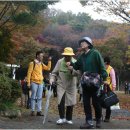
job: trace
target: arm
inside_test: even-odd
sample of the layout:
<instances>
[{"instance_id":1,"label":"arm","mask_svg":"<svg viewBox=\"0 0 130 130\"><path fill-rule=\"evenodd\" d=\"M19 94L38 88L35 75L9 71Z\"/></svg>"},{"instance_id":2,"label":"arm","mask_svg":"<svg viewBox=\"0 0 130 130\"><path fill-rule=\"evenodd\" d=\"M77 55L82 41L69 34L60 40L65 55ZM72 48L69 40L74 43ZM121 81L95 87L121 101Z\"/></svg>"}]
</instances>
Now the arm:
<instances>
[{"instance_id":1,"label":"arm","mask_svg":"<svg viewBox=\"0 0 130 130\"><path fill-rule=\"evenodd\" d=\"M112 89L115 90L116 86L116 81L115 72L113 68L112 68L110 72L110 75L112 83Z\"/></svg>"},{"instance_id":2,"label":"arm","mask_svg":"<svg viewBox=\"0 0 130 130\"><path fill-rule=\"evenodd\" d=\"M48 61L48 65L47 66L44 64L43 63L43 68L41 69L49 71L51 68L51 61Z\"/></svg>"},{"instance_id":3,"label":"arm","mask_svg":"<svg viewBox=\"0 0 130 130\"><path fill-rule=\"evenodd\" d=\"M56 81L56 77L57 77L59 73L60 63L59 60L56 65L55 66L55 67L52 72L50 76L50 84L51 84Z\"/></svg>"},{"instance_id":4,"label":"arm","mask_svg":"<svg viewBox=\"0 0 130 130\"><path fill-rule=\"evenodd\" d=\"M99 71L103 79L103 81L106 81L107 76L108 76L105 66L103 59L100 53L98 51L97 56L97 60L99 67Z\"/></svg>"},{"instance_id":5,"label":"arm","mask_svg":"<svg viewBox=\"0 0 130 130\"><path fill-rule=\"evenodd\" d=\"M80 70L82 67L81 57L79 57L75 63L70 62L72 63L69 65L74 66L72 67L76 70Z\"/></svg>"},{"instance_id":6,"label":"arm","mask_svg":"<svg viewBox=\"0 0 130 130\"><path fill-rule=\"evenodd\" d=\"M73 69L72 71L72 75L75 76L76 76L80 75L80 71L78 70Z\"/></svg>"},{"instance_id":7,"label":"arm","mask_svg":"<svg viewBox=\"0 0 130 130\"><path fill-rule=\"evenodd\" d=\"M30 62L28 69L27 76L27 86L30 86L31 75L33 70L33 62Z\"/></svg>"}]
</instances>

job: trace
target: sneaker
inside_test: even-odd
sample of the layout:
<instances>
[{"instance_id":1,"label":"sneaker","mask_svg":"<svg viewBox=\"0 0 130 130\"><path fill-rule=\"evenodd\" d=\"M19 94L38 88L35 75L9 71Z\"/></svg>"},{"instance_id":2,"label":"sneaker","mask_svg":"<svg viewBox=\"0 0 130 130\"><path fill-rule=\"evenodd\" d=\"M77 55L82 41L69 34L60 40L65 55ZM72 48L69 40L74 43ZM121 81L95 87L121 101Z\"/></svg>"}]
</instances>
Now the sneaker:
<instances>
[{"instance_id":1,"label":"sneaker","mask_svg":"<svg viewBox=\"0 0 130 130\"><path fill-rule=\"evenodd\" d=\"M37 112L37 116L44 116L41 111L39 112Z\"/></svg>"},{"instance_id":2,"label":"sneaker","mask_svg":"<svg viewBox=\"0 0 130 130\"><path fill-rule=\"evenodd\" d=\"M105 118L104 121L105 122L110 122L110 119Z\"/></svg>"},{"instance_id":3,"label":"sneaker","mask_svg":"<svg viewBox=\"0 0 130 130\"><path fill-rule=\"evenodd\" d=\"M35 116L35 112L33 111L32 110L30 115L32 116Z\"/></svg>"},{"instance_id":4,"label":"sneaker","mask_svg":"<svg viewBox=\"0 0 130 130\"><path fill-rule=\"evenodd\" d=\"M96 120L96 128L101 128L101 120L99 119L100 120Z\"/></svg>"},{"instance_id":5,"label":"sneaker","mask_svg":"<svg viewBox=\"0 0 130 130\"><path fill-rule=\"evenodd\" d=\"M69 124L73 124L72 120L66 120L66 123Z\"/></svg>"},{"instance_id":6,"label":"sneaker","mask_svg":"<svg viewBox=\"0 0 130 130\"><path fill-rule=\"evenodd\" d=\"M64 124L66 121L66 119L60 119L55 123L60 124Z\"/></svg>"},{"instance_id":7,"label":"sneaker","mask_svg":"<svg viewBox=\"0 0 130 130\"><path fill-rule=\"evenodd\" d=\"M81 126L80 125L80 129L94 129L94 126L92 121L90 121L92 120L88 121L84 124Z\"/></svg>"}]
</instances>

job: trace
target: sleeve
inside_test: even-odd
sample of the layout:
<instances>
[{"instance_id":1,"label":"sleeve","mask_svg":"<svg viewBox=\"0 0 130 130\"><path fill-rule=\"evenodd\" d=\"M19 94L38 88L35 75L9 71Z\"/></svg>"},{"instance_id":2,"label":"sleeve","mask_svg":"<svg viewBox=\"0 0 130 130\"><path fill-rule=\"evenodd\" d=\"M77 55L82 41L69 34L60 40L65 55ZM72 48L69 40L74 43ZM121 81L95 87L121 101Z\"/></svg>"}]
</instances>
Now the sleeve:
<instances>
[{"instance_id":1,"label":"sleeve","mask_svg":"<svg viewBox=\"0 0 130 130\"><path fill-rule=\"evenodd\" d=\"M76 76L80 75L80 71L78 70L73 69L72 71L72 75L75 76Z\"/></svg>"},{"instance_id":2,"label":"sleeve","mask_svg":"<svg viewBox=\"0 0 130 130\"><path fill-rule=\"evenodd\" d=\"M53 70L50 76L50 78L51 82L55 82L56 80L57 75L58 77L60 65L60 61L58 61Z\"/></svg>"},{"instance_id":3,"label":"sleeve","mask_svg":"<svg viewBox=\"0 0 130 130\"><path fill-rule=\"evenodd\" d=\"M101 52L97 52L97 60L99 67L99 69L102 79L103 77L103 81L106 81L107 76L108 76L105 66L103 59L100 53Z\"/></svg>"},{"instance_id":4,"label":"sleeve","mask_svg":"<svg viewBox=\"0 0 130 130\"><path fill-rule=\"evenodd\" d=\"M28 69L27 76L27 86L30 86L31 75L33 70L33 62L30 62Z\"/></svg>"},{"instance_id":5,"label":"sleeve","mask_svg":"<svg viewBox=\"0 0 130 130\"><path fill-rule=\"evenodd\" d=\"M46 66L47 65L43 64L43 70L45 70L49 71L51 68L51 61L48 61L48 65Z\"/></svg>"},{"instance_id":6,"label":"sleeve","mask_svg":"<svg viewBox=\"0 0 130 130\"><path fill-rule=\"evenodd\" d=\"M71 64L75 70L80 70L82 67L81 57L79 57L75 63L70 62L72 63Z\"/></svg>"},{"instance_id":7,"label":"sleeve","mask_svg":"<svg viewBox=\"0 0 130 130\"><path fill-rule=\"evenodd\" d=\"M114 69L112 68L110 72L110 75L112 83L112 87L116 88L116 78Z\"/></svg>"}]
</instances>

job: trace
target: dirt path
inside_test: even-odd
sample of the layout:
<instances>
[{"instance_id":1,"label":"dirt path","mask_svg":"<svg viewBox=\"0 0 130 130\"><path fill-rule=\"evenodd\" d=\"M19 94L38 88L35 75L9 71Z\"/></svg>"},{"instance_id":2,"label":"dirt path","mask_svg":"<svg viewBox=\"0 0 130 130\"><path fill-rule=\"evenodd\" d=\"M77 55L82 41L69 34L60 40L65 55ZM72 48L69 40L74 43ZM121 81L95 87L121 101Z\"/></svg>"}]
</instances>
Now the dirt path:
<instances>
[{"instance_id":1,"label":"dirt path","mask_svg":"<svg viewBox=\"0 0 130 130\"><path fill-rule=\"evenodd\" d=\"M49 114L45 124L43 126L43 117L36 117L38 116L32 117L29 115L31 110L26 109L22 109L23 113L23 116L20 118L12 119L1 117L0 118L0 129L79 129L80 125L84 123L85 119L84 113L83 110L83 105L80 103L76 103L78 104L74 107L73 120L74 124L72 125L66 125L68 124L60 125L56 125L56 122L59 117L58 118L57 103L56 98L52 98L50 101L50 105ZM129 95L125 95L121 93L121 94L117 95L120 97L121 110L112 111L111 120L111 122L107 123L102 122L102 129L130 129L130 109L129 111L130 103L130 97ZM43 107L45 103L45 99L43 99ZM103 108L103 116L105 111Z\"/></svg>"},{"instance_id":2,"label":"dirt path","mask_svg":"<svg viewBox=\"0 0 130 130\"><path fill-rule=\"evenodd\" d=\"M24 118L16 119L12 119L4 118L0 117L0 129L79 129L80 126L83 122L84 124L84 117L73 117L73 120L74 124L72 125L65 124L63 125L56 125L56 121L58 118L58 116L56 115L52 115L51 113L47 119L45 124L43 126L42 120L43 122L43 117L32 117L28 115L24 116ZM102 129L129 129L130 127L130 120L118 119L112 119L111 122L107 123L102 122ZM95 125L95 122L94 123Z\"/></svg>"}]
</instances>

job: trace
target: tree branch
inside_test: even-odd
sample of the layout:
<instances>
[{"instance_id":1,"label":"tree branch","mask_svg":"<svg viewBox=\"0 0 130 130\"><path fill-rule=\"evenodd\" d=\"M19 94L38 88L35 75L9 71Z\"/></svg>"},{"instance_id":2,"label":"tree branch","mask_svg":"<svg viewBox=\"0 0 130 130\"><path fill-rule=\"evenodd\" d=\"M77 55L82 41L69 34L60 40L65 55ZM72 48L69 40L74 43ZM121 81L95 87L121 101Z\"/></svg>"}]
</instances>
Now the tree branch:
<instances>
[{"instance_id":1,"label":"tree branch","mask_svg":"<svg viewBox=\"0 0 130 130\"><path fill-rule=\"evenodd\" d=\"M3 16L6 14L9 9L11 5L11 3L7 3L5 8L3 10L0 17L0 20L2 20Z\"/></svg>"},{"instance_id":2,"label":"tree branch","mask_svg":"<svg viewBox=\"0 0 130 130\"><path fill-rule=\"evenodd\" d=\"M18 9L20 5L18 5L16 9L13 11L12 10L12 15L9 15L11 16L0 25L0 28L8 22L9 22L10 18L14 15L15 15L15 14Z\"/></svg>"}]
</instances>

